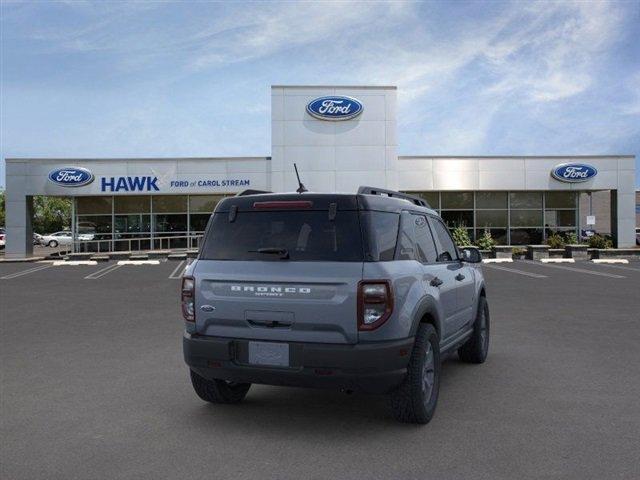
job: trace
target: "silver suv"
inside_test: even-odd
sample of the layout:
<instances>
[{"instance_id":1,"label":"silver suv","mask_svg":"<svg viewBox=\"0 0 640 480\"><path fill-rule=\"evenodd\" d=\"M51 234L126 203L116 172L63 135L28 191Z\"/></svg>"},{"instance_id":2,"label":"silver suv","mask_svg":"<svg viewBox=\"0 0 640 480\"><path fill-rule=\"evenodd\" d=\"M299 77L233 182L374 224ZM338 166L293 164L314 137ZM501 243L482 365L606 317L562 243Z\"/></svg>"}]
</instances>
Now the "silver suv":
<instances>
[{"instance_id":1,"label":"silver suv","mask_svg":"<svg viewBox=\"0 0 640 480\"><path fill-rule=\"evenodd\" d=\"M464 362L484 363L489 346L489 313L478 249L470 248L457 249L444 223L424 200L397 192L362 186L356 194L272 194L249 191L221 201L210 219L198 259L190 265L182 281L182 309L186 327L183 340L184 358L190 369L192 385L200 398L213 403L238 403L244 399L252 383L275 385L336 388L341 390L389 394L394 417L403 422L426 423L433 417L438 397L442 358L455 351Z\"/></svg>"}]
</instances>

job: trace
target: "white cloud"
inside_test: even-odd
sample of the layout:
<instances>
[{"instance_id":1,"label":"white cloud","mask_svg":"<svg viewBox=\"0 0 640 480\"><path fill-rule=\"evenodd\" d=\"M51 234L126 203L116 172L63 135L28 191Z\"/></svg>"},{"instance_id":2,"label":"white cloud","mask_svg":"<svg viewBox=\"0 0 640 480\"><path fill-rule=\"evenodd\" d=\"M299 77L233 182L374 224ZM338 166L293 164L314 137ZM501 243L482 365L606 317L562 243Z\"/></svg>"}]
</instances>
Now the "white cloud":
<instances>
[{"instance_id":1,"label":"white cloud","mask_svg":"<svg viewBox=\"0 0 640 480\"><path fill-rule=\"evenodd\" d=\"M222 122L212 125L210 115L188 121L200 112L216 110L217 119L233 115L231 107L224 111L226 97L235 96L234 108L259 124L267 121L268 83L361 83L398 85L402 145L410 153L484 153L499 146L487 144L506 110L521 110L529 126L541 126L566 137L565 130L581 124L572 141L582 135L609 140L588 140L593 147L634 133L623 124L640 113L640 70L629 76L623 100L597 100L604 82L611 88L601 70L613 46L627 28L628 10L638 3L564 2L518 2L501 5L471 5L398 2L236 3L198 3L184 9L174 18L174 5L146 2L72 3L66 7L74 20L29 22L26 11L39 9L37 3L18 7L9 17L24 16L21 33L38 42L42 53L81 53L92 59L105 59L116 80L111 93L116 98L146 87L156 96L140 108L150 107L154 114L136 112L133 105L114 106L110 114L123 117L122 124L105 133L105 144L125 137L127 151L148 148L150 152L181 151L180 146L205 153L241 149L243 133L234 131ZM611 110L625 121L586 120L569 116L567 105L585 98L593 110ZM195 105L162 104L165 95L171 96L174 80L195 79ZM547 139L532 135L525 142L512 142L510 149L547 147ZM262 133L251 132L258 153L267 148L268 126L265 122L264 147L259 149ZM130 118L143 135L130 134L128 108L134 111ZM128 74L126 88L117 85L120 73ZM173 109L177 110L182 122L171 122ZM176 93L185 97L185 81ZM564 150L568 144L560 142L557 147Z\"/></svg>"}]
</instances>

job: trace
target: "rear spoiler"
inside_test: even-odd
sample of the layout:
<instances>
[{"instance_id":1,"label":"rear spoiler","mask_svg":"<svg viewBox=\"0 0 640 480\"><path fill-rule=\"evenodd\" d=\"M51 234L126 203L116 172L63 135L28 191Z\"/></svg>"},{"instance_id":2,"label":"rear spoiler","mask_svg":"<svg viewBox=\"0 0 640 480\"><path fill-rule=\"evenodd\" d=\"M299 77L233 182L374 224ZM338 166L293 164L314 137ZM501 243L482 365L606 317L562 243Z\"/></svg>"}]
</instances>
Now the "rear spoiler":
<instances>
[{"instance_id":1,"label":"rear spoiler","mask_svg":"<svg viewBox=\"0 0 640 480\"><path fill-rule=\"evenodd\" d=\"M431 208L426 200L419 197L400 192L375 187L365 186L360 186L357 192L358 194L377 195L384 196L406 200L416 205L428 208Z\"/></svg>"},{"instance_id":2,"label":"rear spoiler","mask_svg":"<svg viewBox=\"0 0 640 480\"><path fill-rule=\"evenodd\" d=\"M245 190L240 192L235 195L236 197L243 196L272 193L274 192L252 189L247 189Z\"/></svg>"}]
</instances>

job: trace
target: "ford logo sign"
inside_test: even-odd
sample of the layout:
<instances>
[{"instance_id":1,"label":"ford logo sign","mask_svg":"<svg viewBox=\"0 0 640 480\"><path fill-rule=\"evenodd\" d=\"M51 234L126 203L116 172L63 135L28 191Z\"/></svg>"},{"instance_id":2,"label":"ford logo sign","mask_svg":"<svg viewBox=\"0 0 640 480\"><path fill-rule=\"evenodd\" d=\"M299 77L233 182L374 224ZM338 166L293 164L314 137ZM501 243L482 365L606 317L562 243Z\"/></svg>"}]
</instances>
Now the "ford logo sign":
<instances>
[{"instance_id":1,"label":"ford logo sign","mask_svg":"<svg viewBox=\"0 0 640 480\"><path fill-rule=\"evenodd\" d=\"M336 121L349 120L359 115L363 110L363 106L361 102L353 98L345 96L327 96L317 98L308 103L306 109L309 114L314 117L323 120Z\"/></svg>"},{"instance_id":2,"label":"ford logo sign","mask_svg":"<svg viewBox=\"0 0 640 480\"><path fill-rule=\"evenodd\" d=\"M79 167L65 167L53 170L49 173L48 178L51 182L57 185L67 187L78 187L86 185L90 183L94 180L94 175L87 169Z\"/></svg>"},{"instance_id":3,"label":"ford logo sign","mask_svg":"<svg viewBox=\"0 0 640 480\"><path fill-rule=\"evenodd\" d=\"M568 163L566 164L560 164L553 169L551 173L553 177L562 182L574 183L587 181L597 175L597 171L595 167L589 165L576 163Z\"/></svg>"}]
</instances>

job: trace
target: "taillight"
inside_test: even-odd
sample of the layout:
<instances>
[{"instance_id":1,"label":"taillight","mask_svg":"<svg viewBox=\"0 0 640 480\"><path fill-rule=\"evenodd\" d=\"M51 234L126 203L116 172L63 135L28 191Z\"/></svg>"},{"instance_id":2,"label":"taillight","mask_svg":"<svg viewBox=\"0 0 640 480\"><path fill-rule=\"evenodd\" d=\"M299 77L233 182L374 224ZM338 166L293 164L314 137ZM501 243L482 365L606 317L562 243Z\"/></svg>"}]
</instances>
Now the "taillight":
<instances>
[{"instance_id":1,"label":"taillight","mask_svg":"<svg viewBox=\"0 0 640 480\"><path fill-rule=\"evenodd\" d=\"M182 309L182 313L185 320L191 322L195 322L195 281L193 277L183 277L182 280L181 301Z\"/></svg>"},{"instance_id":2,"label":"taillight","mask_svg":"<svg viewBox=\"0 0 640 480\"><path fill-rule=\"evenodd\" d=\"M358 330L373 330L379 327L390 317L393 310L393 295L390 282L386 280L368 280L359 282L358 291Z\"/></svg>"}]
</instances>

